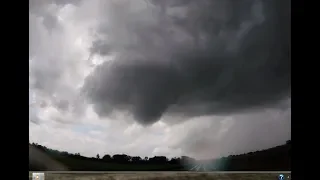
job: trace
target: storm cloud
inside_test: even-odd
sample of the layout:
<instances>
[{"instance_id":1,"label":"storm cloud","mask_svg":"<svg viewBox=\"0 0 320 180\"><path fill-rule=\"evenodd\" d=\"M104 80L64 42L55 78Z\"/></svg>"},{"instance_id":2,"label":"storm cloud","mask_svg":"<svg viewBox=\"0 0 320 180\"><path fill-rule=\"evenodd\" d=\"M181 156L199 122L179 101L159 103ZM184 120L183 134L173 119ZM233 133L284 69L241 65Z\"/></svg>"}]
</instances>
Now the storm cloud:
<instances>
[{"instance_id":1,"label":"storm cloud","mask_svg":"<svg viewBox=\"0 0 320 180\"><path fill-rule=\"evenodd\" d=\"M106 21L101 21L95 34L96 39L90 48L92 56L113 56L112 60L107 60L98 66L94 70L86 79L82 91L100 116L107 116L116 111L130 112L139 123L146 125L156 122L164 115L182 115L190 117L204 115L230 115L247 111L254 111L264 108L271 107L291 97L290 20L290 2L286 0L281 1L273 0L245 0L241 1L225 0L172 1L139 1L134 4L124 0L116 3L110 3L102 16Z\"/></svg>"},{"instance_id":2,"label":"storm cloud","mask_svg":"<svg viewBox=\"0 0 320 180\"><path fill-rule=\"evenodd\" d=\"M290 6L287 0L233 0L153 0L82 0L78 1L66 0L30 0L29 19L29 137L30 141L55 149L95 157L97 153L101 155L122 153L144 157L148 156L163 155L170 157L185 155L197 158L213 158L268 148L285 143L291 137L290 58Z\"/></svg>"}]
</instances>

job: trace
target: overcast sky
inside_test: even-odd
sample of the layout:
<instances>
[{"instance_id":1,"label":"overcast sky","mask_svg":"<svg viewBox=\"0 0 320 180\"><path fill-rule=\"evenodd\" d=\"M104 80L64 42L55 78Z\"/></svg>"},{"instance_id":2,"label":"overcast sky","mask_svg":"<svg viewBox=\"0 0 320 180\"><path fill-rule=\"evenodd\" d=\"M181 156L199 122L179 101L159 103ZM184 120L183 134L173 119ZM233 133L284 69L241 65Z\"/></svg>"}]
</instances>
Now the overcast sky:
<instances>
[{"instance_id":1,"label":"overcast sky","mask_svg":"<svg viewBox=\"0 0 320 180\"><path fill-rule=\"evenodd\" d=\"M142 0L129 1L125 0L71 0L57 1L31 0L29 14L29 87L30 102L29 133L30 141L55 149L81 154L87 156L121 153L143 156L165 155L170 157L186 155L198 158L211 158L268 148L285 143L291 136L291 59L289 59L290 19L286 19L287 7L277 1L242 0L235 2L226 0L196 1L186 1L172 0L161 10L160 5Z\"/></svg>"}]
</instances>

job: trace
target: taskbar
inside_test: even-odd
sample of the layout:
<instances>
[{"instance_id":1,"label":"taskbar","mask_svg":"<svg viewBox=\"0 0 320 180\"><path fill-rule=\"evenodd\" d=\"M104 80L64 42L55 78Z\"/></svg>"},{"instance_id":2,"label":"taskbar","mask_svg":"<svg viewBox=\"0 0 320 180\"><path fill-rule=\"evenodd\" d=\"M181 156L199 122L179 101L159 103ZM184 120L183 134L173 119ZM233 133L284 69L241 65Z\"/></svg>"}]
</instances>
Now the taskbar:
<instances>
[{"instance_id":1,"label":"taskbar","mask_svg":"<svg viewBox=\"0 0 320 180\"><path fill-rule=\"evenodd\" d=\"M225 177L232 180L242 179L251 180L249 179L270 180L276 180L291 180L291 171L216 171L206 172L184 171L30 171L29 176L29 180L41 180L50 179L54 180L72 179L81 179L81 176L85 176L85 179L117 179L121 177L122 180L135 178L152 179L166 179L173 178L177 180L182 179L188 178L193 179L203 179L205 175L207 179L222 179Z\"/></svg>"}]
</instances>

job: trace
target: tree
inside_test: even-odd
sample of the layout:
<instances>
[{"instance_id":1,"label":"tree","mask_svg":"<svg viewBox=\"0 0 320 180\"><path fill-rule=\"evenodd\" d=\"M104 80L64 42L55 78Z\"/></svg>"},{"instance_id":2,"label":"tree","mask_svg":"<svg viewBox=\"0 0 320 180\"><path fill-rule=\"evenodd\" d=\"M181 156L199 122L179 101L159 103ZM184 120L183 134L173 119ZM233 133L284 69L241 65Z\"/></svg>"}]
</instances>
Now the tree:
<instances>
[{"instance_id":1,"label":"tree","mask_svg":"<svg viewBox=\"0 0 320 180\"><path fill-rule=\"evenodd\" d=\"M170 164L179 164L180 162L180 158L174 157L170 159L172 160L169 161Z\"/></svg>"},{"instance_id":2,"label":"tree","mask_svg":"<svg viewBox=\"0 0 320 180\"><path fill-rule=\"evenodd\" d=\"M155 157L149 158L149 162L160 164L162 164L166 163L168 159L164 156L153 156Z\"/></svg>"},{"instance_id":3,"label":"tree","mask_svg":"<svg viewBox=\"0 0 320 180\"><path fill-rule=\"evenodd\" d=\"M110 162L112 159L110 155L106 154L107 155L104 155L102 159L105 161Z\"/></svg>"},{"instance_id":4,"label":"tree","mask_svg":"<svg viewBox=\"0 0 320 180\"><path fill-rule=\"evenodd\" d=\"M288 145L292 144L291 143L291 140L287 140L286 143Z\"/></svg>"},{"instance_id":5,"label":"tree","mask_svg":"<svg viewBox=\"0 0 320 180\"><path fill-rule=\"evenodd\" d=\"M141 161L142 161L141 157L137 156L132 157L131 159L133 163L137 163Z\"/></svg>"},{"instance_id":6,"label":"tree","mask_svg":"<svg viewBox=\"0 0 320 180\"><path fill-rule=\"evenodd\" d=\"M100 159L100 157L98 153L96 157L98 159Z\"/></svg>"},{"instance_id":7,"label":"tree","mask_svg":"<svg viewBox=\"0 0 320 180\"><path fill-rule=\"evenodd\" d=\"M112 159L116 162L120 163L124 163L129 161L130 160L130 156L123 154L115 154L117 155L113 155Z\"/></svg>"}]
</instances>

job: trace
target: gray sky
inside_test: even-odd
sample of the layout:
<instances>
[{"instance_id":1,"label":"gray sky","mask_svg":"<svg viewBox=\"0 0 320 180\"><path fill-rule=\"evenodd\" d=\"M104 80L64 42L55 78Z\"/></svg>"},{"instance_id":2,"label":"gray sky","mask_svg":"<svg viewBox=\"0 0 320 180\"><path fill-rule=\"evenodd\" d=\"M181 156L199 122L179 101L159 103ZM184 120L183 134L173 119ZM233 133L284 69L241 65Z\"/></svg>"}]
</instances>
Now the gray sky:
<instances>
[{"instance_id":1,"label":"gray sky","mask_svg":"<svg viewBox=\"0 0 320 180\"><path fill-rule=\"evenodd\" d=\"M282 144L291 137L291 61L288 57L290 36L289 20L284 18L287 9L278 1L250 1L244 0L240 3L226 0L199 1L179 4L179 0L173 0L165 6L166 11L161 11L158 5L141 0L131 1L124 0L112 1L95 0L85 1L43 1L31 0L29 14L29 60L30 98L29 137L31 142L36 142L54 149L63 150L88 156L121 153L143 156L165 155L169 157L187 155L197 158L211 158L267 148Z\"/></svg>"}]
</instances>

